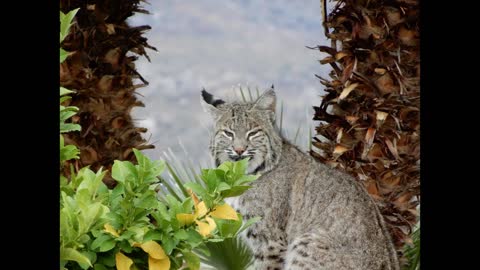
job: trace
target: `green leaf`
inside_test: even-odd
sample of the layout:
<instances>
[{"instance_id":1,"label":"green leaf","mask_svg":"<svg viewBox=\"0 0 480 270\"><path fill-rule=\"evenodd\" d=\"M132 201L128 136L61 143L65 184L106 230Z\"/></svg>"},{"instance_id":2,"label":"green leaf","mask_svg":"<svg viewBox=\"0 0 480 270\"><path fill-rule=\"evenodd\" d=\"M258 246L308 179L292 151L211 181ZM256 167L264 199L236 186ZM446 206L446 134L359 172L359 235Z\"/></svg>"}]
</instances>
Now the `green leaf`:
<instances>
[{"instance_id":1,"label":"green leaf","mask_svg":"<svg viewBox=\"0 0 480 270\"><path fill-rule=\"evenodd\" d=\"M217 191L219 192L231 189L232 187L226 183L224 182L220 182L217 187Z\"/></svg>"},{"instance_id":2,"label":"green leaf","mask_svg":"<svg viewBox=\"0 0 480 270\"><path fill-rule=\"evenodd\" d=\"M155 195L154 191L150 190L145 193L142 194L140 198L136 198L133 202L135 207L141 208L144 209L151 209L156 208L157 204L159 203L158 200Z\"/></svg>"},{"instance_id":3,"label":"green leaf","mask_svg":"<svg viewBox=\"0 0 480 270\"><path fill-rule=\"evenodd\" d=\"M60 106L60 123L64 123L67 120L73 116L77 113L78 109L77 107L69 106L71 107L66 107Z\"/></svg>"},{"instance_id":4,"label":"green leaf","mask_svg":"<svg viewBox=\"0 0 480 270\"><path fill-rule=\"evenodd\" d=\"M85 233L89 231L95 224L95 223L99 221L101 217L105 214L105 210L109 209L100 203L96 203L90 204L87 202L79 202L79 207L82 207L80 214L76 217L78 217L79 231ZM78 196L79 192L77 192L76 197Z\"/></svg>"},{"instance_id":5,"label":"green leaf","mask_svg":"<svg viewBox=\"0 0 480 270\"><path fill-rule=\"evenodd\" d=\"M241 176L245 175L248 165L248 158L244 158L246 159L243 159L234 163L233 174L234 172L234 179L236 180L240 178Z\"/></svg>"},{"instance_id":6,"label":"green leaf","mask_svg":"<svg viewBox=\"0 0 480 270\"><path fill-rule=\"evenodd\" d=\"M190 213L192 210L194 203L192 198L190 196L189 198L185 199L182 204L182 212L185 213Z\"/></svg>"},{"instance_id":7,"label":"green leaf","mask_svg":"<svg viewBox=\"0 0 480 270\"><path fill-rule=\"evenodd\" d=\"M94 265L94 270L108 270L108 269L105 265L101 264L97 264L99 263L95 264Z\"/></svg>"},{"instance_id":8,"label":"green leaf","mask_svg":"<svg viewBox=\"0 0 480 270\"><path fill-rule=\"evenodd\" d=\"M77 124L67 123L68 124L62 123L60 125L60 132L63 133L75 131L79 131L81 130L81 126Z\"/></svg>"},{"instance_id":9,"label":"green leaf","mask_svg":"<svg viewBox=\"0 0 480 270\"><path fill-rule=\"evenodd\" d=\"M72 10L66 14L65 14L62 12L60 12L60 41L61 43L68 34L70 29L71 23L73 19L77 12L78 12L79 8Z\"/></svg>"},{"instance_id":10,"label":"green leaf","mask_svg":"<svg viewBox=\"0 0 480 270\"><path fill-rule=\"evenodd\" d=\"M189 234L184 229L180 229L180 230L174 233L174 237L179 240L187 240L189 238Z\"/></svg>"},{"instance_id":11,"label":"green leaf","mask_svg":"<svg viewBox=\"0 0 480 270\"><path fill-rule=\"evenodd\" d=\"M202 242L203 244L203 239L202 235L199 234L196 230L192 229L186 231L188 235L188 241L192 246L193 247L200 245Z\"/></svg>"},{"instance_id":12,"label":"green leaf","mask_svg":"<svg viewBox=\"0 0 480 270\"><path fill-rule=\"evenodd\" d=\"M84 177L83 181L78 185L77 190L78 191L84 189L88 190L89 195L94 199L94 197L101 188L105 189L106 187L102 180L107 172L108 171L102 171L101 167L96 173L85 167L79 171L79 175L81 171L84 176Z\"/></svg>"},{"instance_id":13,"label":"green leaf","mask_svg":"<svg viewBox=\"0 0 480 270\"><path fill-rule=\"evenodd\" d=\"M133 250L133 248L131 244L127 241L123 241L121 242L120 242L119 246L120 250L125 251L127 253L131 253Z\"/></svg>"},{"instance_id":14,"label":"green leaf","mask_svg":"<svg viewBox=\"0 0 480 270\"><path fill-rule=\"evenodd\" d=\"M71 99L71 96L64 96L60 98L60 104L67 100Z\"/></svg>"},{"instance_id":15,"label":"green leaf","mask_svg":"<svg viewBox=\"0 0 480 270\"><path fill-rule=\"evenodd\" d=\"M65 121L76 114L76 111L64 109L65 110L60 111L60 121L63 122Z\"/></svg>"},{"instance_id":16,"label":"green leaf","mask_svg":"<svg viewBox=\"0 0 480 270\"><path fill-rule=\"evenodd\" d=\"M162 238L162 233L158 231L152 230L150 230L144 235L143 242L147 242L153 240L155 240L160 241Z\"/></svg>"},{"instance_id":17,"label":"green leaf","mask_svg":"<svg viewBox=\"0 0 480 270\"><path fill-rule=\"evenodd\" d=\"M72 248L61 248L60 251L60 260L71 261L75 261L78 263L84 263L90 265L88 266L92 266L91 262L90 261L87 256L84 255L78 251Z\"/></svg>"},{"instance_id":18,"label":"green leaf","mask_svg":"<svg viewBox=\"0 0 480 270\"><path fill-rule=\"evenodd\" d=\"M60 161L62 162L73 159L79 159L80 150L75 146L73 145L62 146L61 144L60 149ZM63 137L61 137L62 139L63 141Z\"/></svg>"},{"instance_id":19,"label":"green leaf","mask_svg":"<svg viewBox=\"0 0 480 270\"><path fill-rule=\"evenodd\" d=\"M199 270L200 268L200 258L195 254L191 252L187 251L182 251L184 258L189 268L193 270Z\"/></svg>"},{"instance_id":20,"label":"green leaf","mask_svg":"<svg viewBox=\"0 0 480 270\"><path fill-rule=\"evenodd\" d=\"M239 214L239 220L234 220L220 219L214 218L215 222L216 222L218 231L220 232L220 236L225 237L231 237L235 236L237 232L240 228L242 224L241 214L240 216Z\"/></svg>"},{"instance_id":21,"label":"green leaf","mask_svg":"<svg viewBox=\"0 0 480 270\"><path fill-rule=\"evenodd\" d=\"M216 188L219 183L219 180L216 173L216 170L208 170L206 175L204 177L205 183L207 184L208 192L213 192Z\"/></svg>"},{"instance_id":22,"label":"green leaf","mask_svg":"<svg viewBox=\"0 0 480 270\"><path fill-rule=\"evenodd\" d=\"M66 95L71 93L75 93L75 91L70 90L61 86L60 87L60 96Z\"/></svg>"},{"instance_id":23,"label":"green leaf","mask_svg":"<svg viewBox=\"0 0 480 270\"><path fill-rule=\"evenodd\" d=\"M163 233L161 243L162 241L162 247L167 255L171 253L172 251L177 245L179 241L178 240L173 238L169 235L168 234L164 234Z\"/></svg>"},{"instance_id":24,"label":"green leaf","mask_svg":"<svg viewBox=\"0 0 480 270\"><path fill-rule=\"evenodd\" d=\"M182 205L179 200L178 200L169 194L166 197L167 202L169 207L170 207L170 212L174 212L170 214L174 216L176 215L174 214L181 213L182 213L183 209L182 210Z\"/></svg>"},{"instance_id":25,"label":"green leaf","mask_svg":"<svg viewBox=\"0 0 480 270\"><path fill-rule=\"evenodd\" d=\"M91 239L89 236L90 235L85 234L83 235L78 238L78 242L83 244L87 242Z\"/></svg>"},{"instance_id":26,"label":"green leaf","mask_svg":"<svg viewBox=\"0 0 480 270\"><path fill-rule=\"evenodd\" d=\"M116 241L114 239L110 239L101 243L99 247L99 251L101 252L105 252L110 250L114 248L116 244Z\"/></svg>"},{"instance_id":27,"label":"green leaf","mask_svg":"<svg viewBox=\"0 0 480 270\"><path fill-rule=\"evenodd\" d=\"M233 168L233 163L229 161L226 161L224 162L218 166L218 169L223 170L225 172L231 171Z\"/></svg>"},{"instance_id":28,"label":"green leaf","mask_svg":"<svg viewBox=\"0 0 480 270\"><path fill-rule=\"evenodd\" d=\"M201 185L197 183L191 182L187 182L189 183L185 183L184 186L190 189L195 193L201 197L205 197L207 193L207 190Z\"/></svg>"},{"instance_id":29,"label":"green leaf","mask_svg":"<svg viewBox=\"0 0 480 270\"><path fill-rule=\"evenodd\" d=\"M64 203L64 207L61 209L60 214L60 240L61 244L66 244L72 241L77 238L78 234L76 230L76 224L75 226L76 221L74 213L74 210L70 208L69 204ZM62 195L66 193L61 192L63 193Z\"/></svg>"},{"instance_id":30,"label":"green leaf","mask_svg":"<svg viewBox=\"0 0 480 270\"><path fill-rule=\"evenodd\" d=\"M242 175L239 179L234 182L235 187L236 186L241 185L243 184L252 182L260 177L260 175Z\"/></svg>"},{"instance_id":31,"label":"green leaf","mask_svg":"<svg viewBox=\"0 0 480 270\"><path fill-rule=\"evenodd\" d=\"M112 177L116 180L122 183L123 183L130 177L136 177L137 172L135 167L131 162L127 161L122 161L116 160L115 159L114 164L112 167Z\"/></svg>"},{"instance_id":32,"label":"green leaf","mask_svg":"<svg viewBox=\"0 0 480 270\"><path fill-rule=\"evenodd\" d=\"M238 235L246 229L255 223L261 220L261 217L254 217L252 218L251 218L244 223L241 228L237 231L236 236Z\"/></svg>"},{"instance_id":33,"label":"green leaf","mask_svg":"<svg viewBox=\"0 0 480 270\"><path fill-rule=\"evenodd\" d=\"M159 202L157 205L157 209L159 213L161 218L165 220L170 221L171 219L171 217L168 212L166 206L162 203ZM157 220L158 223L161 220Z\"/></svg>"},{"instance_id":34,"label":"green leaf","mask_svg":"<svg viewBox=\"0 0 480 270\"><path fill-rule=\"evenodd\" d=\"M70 53L66 51L62 48L60 48L60 63L63 63L65 61L69 54Z\"/></svg>"},{"instance_id":35,"label":"green leaf","mask_svg":"<svg viewBox=\"0 0 480 270\"><path fill-rule=\"evenodd\" d=\"M233 197L238 196L242 194L252 186L235 186L228 190L224 191L221 193L224 198Z\"/></svg>"},{"instance_id":36,"label":"green leaf","mask_svg":"<svg viewBox=\"0 0 480 270\"><path fill-rule=\"evenodd\" d=\"M94 240L93 241L91 244L90 248L94 250L98 248L105 242L108 240L109 240L113 239L111 235L107 234L102 234Z\"/></svg>"},{"instance_id":37,"label":"green leaf","mask_svg":"<svg viewBox=\"0 0 480 270\"><path fill-rule=\"evenodd\" d=\"M92 252L90 252L82 251L84 252L80 252L84 255L88 258L89 258L90 262L92 263L96 262L96 257L97 259L96 253ZM79 263L79 266L83 269L85 270L90 268L91 266L91 264L83 263Z\"/></svg>"},{"instance_id":38,"label":"green leaf","mask_svg":"<svg viewBox=\"0 0 480 270\"><path fill-rule=\"evenodd\" d=\"M98 258L97 262L100 264L102 264L108 267L114 267L115 265L115 258L114 254L110 254L109 256L102 256Z\"/></svg>"}]
</instances>

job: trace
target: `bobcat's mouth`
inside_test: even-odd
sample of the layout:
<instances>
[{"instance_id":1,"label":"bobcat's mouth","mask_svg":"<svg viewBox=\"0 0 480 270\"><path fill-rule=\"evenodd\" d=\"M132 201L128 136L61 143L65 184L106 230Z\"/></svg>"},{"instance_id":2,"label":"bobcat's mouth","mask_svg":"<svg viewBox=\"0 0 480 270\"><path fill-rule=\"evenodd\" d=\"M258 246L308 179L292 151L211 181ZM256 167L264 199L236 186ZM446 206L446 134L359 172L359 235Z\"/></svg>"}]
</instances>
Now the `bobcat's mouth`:
<instances>
[{"instance_id":1,"label":"bobcat's mouth","mask_svg":"<svg viewBox=\"0 0 480 270\"><path fill-rule=\"evenodd\" d=\"M230 156L230 159L233 161L237 161L241 160L245 158L245 156Z\"/></svg>"},{"instance_id":2,"label":"bobcat's mouth","mask_svg":"<svg viewBox=\"0 0 480 270\"><path fill-rule=\"evenodd\" d=\"M227 151L229 159L233 161L238 161L246 158L250 158L248 159L251 160L254 158L255 151L253 150L248 150L244 153L241 154L243 155L234 154L233 151Z\"/></svg>"}]
</instances>

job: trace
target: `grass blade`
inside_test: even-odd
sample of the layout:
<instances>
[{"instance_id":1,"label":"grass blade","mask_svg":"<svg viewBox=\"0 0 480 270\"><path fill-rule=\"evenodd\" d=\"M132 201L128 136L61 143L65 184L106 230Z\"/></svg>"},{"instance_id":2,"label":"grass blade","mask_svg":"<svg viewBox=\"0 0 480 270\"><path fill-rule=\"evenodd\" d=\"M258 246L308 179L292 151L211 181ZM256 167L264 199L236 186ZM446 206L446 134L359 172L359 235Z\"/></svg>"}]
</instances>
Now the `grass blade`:
<instances>
[{"instance_id":1,"label":"grass blade","mask_svg":"<svg viewBox=\"0 0 480 270\"><path fill-rule=\"evenodd\" d=\"M180 179L175 171L168 162L165 162L165 163L170 174L173 179L176 183L178 187L182 193L184 197L188 197L189 195L187 191L183 185L184 184ZM173 190L173 189L169 184L167 185L166 185L169 190Z\"/></svg>"},{"instance_id":2,"label":"grass blade","mask_svg":"<svg viewBox=\"0 0 480 270\"><path fill-rule=\"evenodd\" d=\"M242 239L237 237L235 238L228 238L221 242L212 242L206 244L212 255L208 257L202 254L199 254L202 262L203 263L218 270L244 270L253 263L253 256L251 250Z\"/></svg>"},{"instance_id":3,"label":"grass blade","mask_svg":"<svg viewBox=\"0 0 480 270\"><path fill-rule=\"evenodd\" d=\"M242 98L243 102L247 102L244 94L243 91L242 87L240 85L239 90L240 91Z\"/></svg>"},{"instance_id":4,"label":"grass blade","mask_svg":"<svg viewBox=\"0 0 480 270\"><path fill-rule=\"evenodd\" d=\"M299 134L301 127L301 123L299 123L299 125L296 131L293 141L294 144L296 144L297 140L297 138Z\"/></svg>"},{"instance_id":5,"label":"grass blade","mask_svg":"<svg viewBox=\"0 0 480 270\"><path fill-rule=\"evenodd\" d=\"M162 177L158 176L157 177L161 182L163 184L162 186L166 187L169 193L167 194L170 194L176 198L176 199L180 201L182 200L181 198L174 189L168 181L165 181Z\"/></svg>"},{"instance_id":6,"label":"grass blade","mask_svg":"<svg viewBox=\"0 0 480 270\"><path fill-rule=\"evenodd\" d=\"M253 102L254 100L252 95L251 90L249 86L247 86L248 94L249 92L250 101Z\"/></svg>"}]
</instances>

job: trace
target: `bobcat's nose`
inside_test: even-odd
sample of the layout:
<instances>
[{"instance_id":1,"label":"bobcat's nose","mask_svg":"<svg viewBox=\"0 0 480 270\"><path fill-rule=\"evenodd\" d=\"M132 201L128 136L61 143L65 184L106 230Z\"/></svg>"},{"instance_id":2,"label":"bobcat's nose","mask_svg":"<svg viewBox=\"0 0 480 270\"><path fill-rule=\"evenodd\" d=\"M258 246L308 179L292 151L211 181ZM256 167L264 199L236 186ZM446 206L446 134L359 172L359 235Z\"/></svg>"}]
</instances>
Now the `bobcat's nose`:
<instances>
[{"instance_id":1,"label":"bobcat's nose","mask_svg":"<svg viewBox=\"0 0 480 270\"><path fill-rule=\"evenodd\" d=\"M246 149L243 147L237 147L239 148L234 148L234 150L239 156L243 154L244 153Z\"/></svg>"}]
</instances>

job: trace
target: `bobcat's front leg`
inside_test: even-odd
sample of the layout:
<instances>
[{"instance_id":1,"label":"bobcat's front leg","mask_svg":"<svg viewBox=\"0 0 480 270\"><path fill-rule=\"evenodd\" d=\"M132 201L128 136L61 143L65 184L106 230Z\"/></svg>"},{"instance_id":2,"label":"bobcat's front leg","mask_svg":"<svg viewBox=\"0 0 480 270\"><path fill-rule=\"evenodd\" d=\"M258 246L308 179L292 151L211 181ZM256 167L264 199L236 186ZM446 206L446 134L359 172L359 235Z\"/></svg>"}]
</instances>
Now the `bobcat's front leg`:
<instances>
[{"instance_id":1,"label":"bobcat's front leg","mask_svg":"<svg viewBox=\"0 0 480 270\"><path fill-rule=\"evenodd\" d=\"M285 255L287 250L287 247L283 233L278 234L276 237L270 237L268 238L264 235L255 231L253 228L249 228L246 233L245 238L251 249L254 257L253 269L258 270L284 270Z\"/></svg>"}]
</instances>

